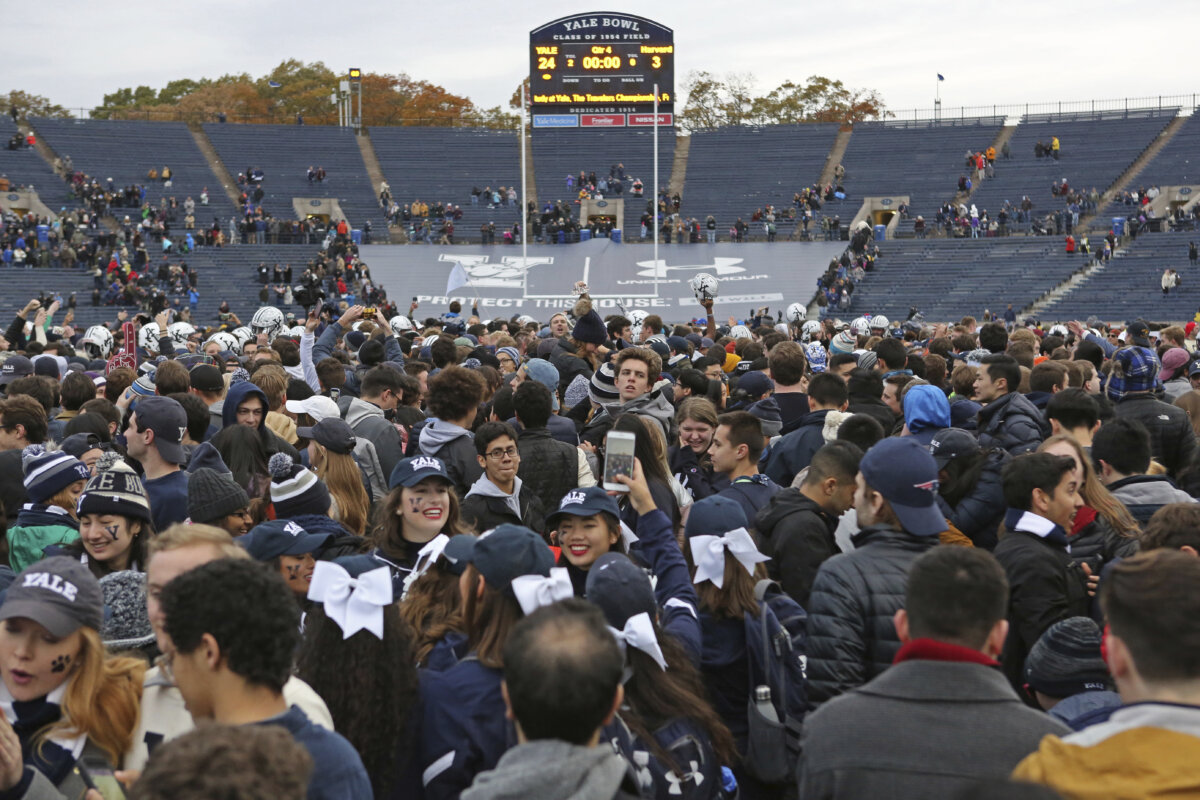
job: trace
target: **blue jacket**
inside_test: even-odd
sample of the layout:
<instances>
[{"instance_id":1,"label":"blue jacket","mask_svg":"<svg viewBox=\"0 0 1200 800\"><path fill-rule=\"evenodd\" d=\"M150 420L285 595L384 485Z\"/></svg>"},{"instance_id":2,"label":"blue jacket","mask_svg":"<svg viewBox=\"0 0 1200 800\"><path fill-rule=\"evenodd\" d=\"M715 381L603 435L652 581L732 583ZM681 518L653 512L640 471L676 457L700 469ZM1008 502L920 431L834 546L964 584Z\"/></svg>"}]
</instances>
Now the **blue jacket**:
<instances>
[{"instance_id":1,"label":"blue jacket","mask_svg":"<svg viewBox=\"0 0 1200 800\"><path fill-rule=\"evenodd\" d=\"M772 480L781 487L789 487L796 474L808 466L813 456L825 443L823 429L828 410L810 411L795 429L773 444L765 473ZM753 519L753 515L749 515L748 519Z\"/></svg>"},{"instance_id":2,"label":"blue jacket","mask_svg":"<svg viewBox=\"0 0 1200 800\"><path fill-rule=\"evenodd\" d=\"M742 507L752 528L758 512L769 504L770 500L782 487L766 475L758 474L752 476L743 476L734 481L727 487L718 492L719 496L726 497L737 501Z\"/></svg>"},{"instance_id":3,"label":"blue jacket","mask_svg":"<svg viewBox=\"0 0 1200 800\"><path fill-rule=\"evenodd\" d=\"M469 656L449 669L441 672L422 670L420 688L424 712L421 724L419 761L426 800L457 798L481 772L493 769L505 751L516 744L515 730L505 716L506 710L501 692L502 672L482 665L475 657Z\"/></svg>"},{"instance_id":4,"label":"blue jacket","mask_svg":"<svg viewBox=\"0 0 1200 800\"><path fill-rule=\"evenodd\" d=\"M631 551L645 560L656 578L655 597L660 610L659 621L662 630L676 638L688 652L695 665L699 665L701 657L701 629L698 615L699 601L683 554L676 541L671 523L663 511L656 509L639 517L634 531L640 539L632 545Z\"/></svg>"},{"instance_id":5,"label":"blue jacket","mask_svg":"<svg viewBox=\"0 0 1200 800\"><path fill-rule=\"evenodd\" d=\"M982 406L969 398L957 397L950 403L951 421L952 427L972 431L976 429L977 423L977 415Z\"/></svg>"},{"instance_id":6,"label":"blue jacket","mask_svg":"<svg viewBox=\"0 0 1200 800\"><path fill-rule=\"evenodd\" d=\"M282 715L257 723L261 725L276 725L288 731L296 741L308 751L313 763L307 794L308 800L373 800L373 790L365 768L358 753L342 735L314 725L299 707L293 706Z\"/></svg>"},{"instance_id":7,"label":"blue jacket","mask_svg":"<svg viewBox=\"0 0 1200 800\"><path fill-rule=\"evenodd\" d=\"M974 487L952 508L939 494L938 502L945 517L978 547L992 550L996 545L999 526L1003 521L1007 506L1004 496L1001 475L1003 468L1012 457L1004 450L993 450L989 455Z\"/></svg>"}]
</instances>

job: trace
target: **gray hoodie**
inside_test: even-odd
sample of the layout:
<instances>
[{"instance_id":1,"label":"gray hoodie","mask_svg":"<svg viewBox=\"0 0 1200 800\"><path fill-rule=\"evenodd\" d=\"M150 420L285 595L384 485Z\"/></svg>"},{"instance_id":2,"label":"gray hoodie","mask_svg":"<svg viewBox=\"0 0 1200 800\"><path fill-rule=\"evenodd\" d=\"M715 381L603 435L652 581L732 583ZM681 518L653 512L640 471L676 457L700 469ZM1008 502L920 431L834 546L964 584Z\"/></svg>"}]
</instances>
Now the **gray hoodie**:
<instances>
[{"instance_id":1,"label":"gray hoodie","mask_svg":"<svg viewBox=\"0 0 1200 800\"><path fill-rule=\"evenodd\" d=\"M460 795L463 800L614 800L627 773L625 761L608 747L583 747L556 740L536 740L514 747L502 756L494 769L477 775L472 786Z\"/></svg>"},{"instance_id":2,"label":"gray hoodie","mask_svg":"<svg viewBox=\"0 0 1200 800\"><path fill-rule=\"evenodd\" d=\"M345 415L345 420L357 437L369 439L374 445L383 476L390 476L397 462L403 458L403 450L399 434L394 425L385 418L383 410L375 405L356 397L351 399Z\"/></svg>"},{"instance_id":3,"label":"gray hoodie","mask_svg":"<svg viewBox=\"0 0 1200 800\"><path fill-rule=\"evenodd\" d=\"M477 479L465 496L480 495L501 498L518 519L522 516L520 506L519 497L523 483L519 477L514 478L514 490L512 494L505 493L489 479L486 474Z\"/></svg>"}]
</instances>

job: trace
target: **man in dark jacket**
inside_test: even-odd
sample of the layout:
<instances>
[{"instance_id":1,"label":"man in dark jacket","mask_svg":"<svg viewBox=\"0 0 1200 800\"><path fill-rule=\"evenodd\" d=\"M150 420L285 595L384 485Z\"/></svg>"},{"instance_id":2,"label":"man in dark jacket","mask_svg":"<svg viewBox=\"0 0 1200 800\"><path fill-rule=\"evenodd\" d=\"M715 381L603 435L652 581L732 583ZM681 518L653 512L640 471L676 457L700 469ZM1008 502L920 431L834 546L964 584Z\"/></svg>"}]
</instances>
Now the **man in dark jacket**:
<instances>
[{"instance_id":1,"label":"man in dark jacket","mask_svg":"<svg viewBox=\"0 0 1200 800\"><path fill-rule=\"evenodd\" d=\"M1015 359L1006 355L994 354L983 358L974 384L975 400L984 404L978 415L978 437L983 448L1001 448L1013 455L1031 452L1048 436L1049 430L1039 410L1024 396L1017 391L1021 380L1020 367Z\"/></svg>"},{"instance_id":2,"label":"man in dark jacket","mask_svg":"<svg viewBox=\"0 0 1200 800\"><path fill-rule=\"evenodd\" d=\"M580 449L554 439L546 424L551 416L552 400L550 390L537 380L527 380L518 386L512 397L514 412L522 427L517 437L520 459L517 475L540 501L544 509L557 509L563 496L569 491L580 486Z\"/></svg>"},{"instance_id":3,"label":"man in dark jacket","mask_svg":"<svg viewBox=\"0 0 1200 800\"><path fill-rule=\"evenodd\" d=\"M1169 475L1178 476L1182 470L1191 465L1197 453L1196 437L1188 415L1183 409L1158 400L1150 393L1158 386L1158 376L1161 366L1153 350L1145 347L1127 347L1113 354L1113 373L1106 386L1106 393L1115 404L1114 413L1115 417L1135 419L1144 425L1150 436L1152 457L1168 469Z\"/></svg>"},{"instance_id":4,"label":"man in dark jacket","mask_svg":"<svg viewBox=\"0 0 1200 800\"><path fill-rule=\"evenodd\" d=\"M801 487L784 489L773 496L767 506L759 510L756 521L761 551L772 559L766 563L770 577L780 583L786 593L803 606L807 608L813 581L822 563L841 552L834 535L841 515L853 506L857 475L863 451L846 441L834 441L821 448L812 459Z\"/></svg>"},{"instance_id":5,"label":"man in dark jacket","mask_svg":"<svg viewBox=\"0 0 1200 800\"><path fill-rule=\"evenodd\" d=\"M281 452L286 454L297 464L300 460L298 452L287 442L280 437L265 424L266 414L269 409L268 401L265 393L254 384L248 381L231 384L226 396L222 411L223 427L229 427L238 424L253 428L258 431L268 456Z\"/></svg>"},{"instance_id":6,"label":"man in dark jacket","mask_svg":"<svg viewBox=\"0 0 1200 800\"><path fill-rule=\"evenodd\" d=\"M1004 781L1018 762L1036 748L1043 735L1066 733L1065 725L1024 705L995 667L1006 636L1007 585L1004 573L990 554L973 548L939 547L914 560L902 608L895 614L895 626L902 644L893 667L866 684L830 701L805 719L798 778L802 798L852 798L889 797L898 800L964 796L981 781Z\"/></svg>"},{"instance_id":7,"label":"man in dark jacket","mask_svg":"<svg viewBox=\"0 0 1200 800\"><path fill-rule=\"evenodd\" d=\"M856 479L855 508L861 531L853 537L854 551L832 557L821 565L813 585L808 609L809 643L808 668L810 701L815 705L862 684L884 671L893 661L901 646L891 617L902 607L909 567L918 556L938 543L938 535L948 529L936 502L937 469L931 455L910 437L883 439L863 456Z\"/></svg>"},{"instance_id":8,"label":"man in dark jacket","mask_svg":"<svg viewBox=\"0 0 1200 800\"><path fill-rule=\"evenodd\" d=\"M748 521L752 521L757 513L781 487L768 477L758 472L758 466L765 440L761 421L747 411L734 411L720 415L709 451L715 472L722 474L730 481L729 485L718 492L718 496L728 497L741 505Z\"/></svg>"},{"instance_id":9,"label":"man in dark jacket","mask_svg":"<svg viewBox=\"0 0 1200 800\"><path fill-rule=\"evenodd\" d=\"M807 361L803 345L790 341L782 341L773 346L768 355L769 374L774 384L773 394L779 406L782 423L782 432L786 434L795 429L810 410L808 397L803 390L802 383L805 376Z\"/></svg>"},{"instance_id":10,"label":"man in dark jacket","mask_svg":"<svg viewBox=\"0 0 1200 800\"><path fill-rule=\"evenodd\" d=\"M781 486L790 486L795 475L808 466L813 456L825 443L823 432L826 417L830 411L846 411L848 400L846 384L842 378L831 373L819 373L811 379L808 389L809 414L805 415L796 429L786 434L772 446L765 471L770 478Z\"/></svg>"},{"instance_id":11,"label":"man in dark jacket","mask_svg":"<svg viewBox=\"0 0 1200 800\"><path fill-rule=\"evenodd\" d=\"M1195 499L1180 489L1166 475L1146 475L1151 463L1151 437L1142 423L1132 418L1115 418L1102 426L1093 437L1091 454L1098 478L1127 509L1143 528L1160 508L1171 503L1196 503Z\"/></svg>"},{"instance_id":12,"label":"man in dark jacket","mask_svg":"<svg viewBox=\"0 0 1200 800\"><path fill-rule=\"evenodd\" d=\"M483 472L466 493L461 505L461 514L465 523L479 534L506 523L525 526L539 533L545 532L545 516L543 504L517 474L522 461L515 431L506 423L491 422L481 425L474 437L478 463Z\"/></svg>"},{"instance_id":13,"label":"man in dark jacket","mask_svg":"<svg viewBox=\"0 0 1200 800\"><path fill-rule=\"evenodd\" d=\"M1083 501L1078 492L1075 461L1072 457L1033 452L1014 458L1003 470L1004 495L1009 508L1005 518L1005 529L994 552L1005 571L1010 585L1009 617L1010 627L1005 643L1003 658L1004 670L1014 688L1020 691L1023 684L1023 667L1030 649L1051 625L1069 616L1088 616L1089 567L1074 564L1069 553L1067 534Z\"/></svg>"},{"instance_id":14,"label":"man in dark jacket","mask_svg":"<svg viewBox=\"0 0 1200 800\"><path fill-rule=\"evenodd\" d=\"M896 424L897 417L882 399L884 389L881 374L873 370L862 368L856 368L849 373L847 380L848 400L848 411L853 414L865 414L877 420L885 432L890 432Z\"/></svg>"},{"instance_id":15,"label":"man in dark jacket","mask_svg":"<svg viewBox=\"0 0 1200 800\"><path fill-rule=\"evenodd\" d=\"M456 366L448 366L428 381L428 407L431 418L421 429L419 435L420 454L436 457L443 462L460 498L464 497L471 486L484 472L479 464L471 430L486 387L483 378L476 371Z\"/></svg>"}]
</instances>

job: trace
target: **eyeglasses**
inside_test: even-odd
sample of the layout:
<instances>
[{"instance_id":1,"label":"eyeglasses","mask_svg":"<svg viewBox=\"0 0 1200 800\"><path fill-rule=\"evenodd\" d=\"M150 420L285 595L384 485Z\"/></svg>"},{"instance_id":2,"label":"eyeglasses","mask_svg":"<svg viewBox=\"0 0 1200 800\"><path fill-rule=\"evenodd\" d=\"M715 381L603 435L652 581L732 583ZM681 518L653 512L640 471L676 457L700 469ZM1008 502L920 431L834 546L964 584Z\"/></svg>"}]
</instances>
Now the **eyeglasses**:
<instances>
[{"instance_id":1,"label":"eyeglasses","mask_svg":"<svg viewBox=\"0 0 1200 800\"><path fill-rule=\"evenodd\" d=\"M493 450L486 453L486 456L494 460L502 460L506 458L510 459L519 457L519 450L515 447L508 447L510 448Z\"/></svg>"}]
</instances>

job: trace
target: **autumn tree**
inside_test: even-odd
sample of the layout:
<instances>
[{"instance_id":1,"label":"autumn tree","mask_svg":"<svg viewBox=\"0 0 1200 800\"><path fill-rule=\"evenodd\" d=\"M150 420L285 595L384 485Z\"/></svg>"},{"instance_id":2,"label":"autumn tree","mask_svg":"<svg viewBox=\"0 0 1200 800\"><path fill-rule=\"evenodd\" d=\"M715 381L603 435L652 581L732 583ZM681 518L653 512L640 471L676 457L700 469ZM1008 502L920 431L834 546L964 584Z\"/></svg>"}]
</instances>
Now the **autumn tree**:
<instances>
[{"instance_id":1,"label":"autumn tree","mask_svg":"<svg viewBox=\"0 0 1200 800\"><path fill-rule=\"evenodd\" d=\"M829 122L848 123L890 116L880 96L874 90L848 89L841 81L812 75L806 83L799 84L787 81L766 94L757 97L753 90L755 80L751 74L731 74L721 78L704 71L693 71L686 77L685 88L688 99L683 111L679 116L679 126L691 130L741 125L793 124L807 122Z\"/></svg>"},{"instance_id":2,"label":"autumn tree","mask_svg":"<svg viewBox=\"0 0 1200 800\"><path fill-rule=\"evenodd\" d=\"M20 117L37 117L70 118L71 114L67 109L59 105L51 103L47 98L18 90L11 90L4 98L4 111L7 112L11 109L16 109Z\"/></svg>"}]
</instances>

